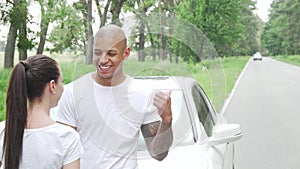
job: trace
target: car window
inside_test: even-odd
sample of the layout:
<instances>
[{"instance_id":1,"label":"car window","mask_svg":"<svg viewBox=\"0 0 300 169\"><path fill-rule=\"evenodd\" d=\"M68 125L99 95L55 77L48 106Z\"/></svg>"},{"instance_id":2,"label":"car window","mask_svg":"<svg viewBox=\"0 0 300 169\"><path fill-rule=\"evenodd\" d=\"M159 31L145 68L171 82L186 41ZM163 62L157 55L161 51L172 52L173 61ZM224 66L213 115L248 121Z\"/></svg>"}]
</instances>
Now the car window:
<instances>
[{"instance_id":1,"label":"car window","mask_svg":"<svg viewBox=\"0 0 300 169\"><path fill-rule=\"evenodd\" d=\"M179 90L175 89L176 90L172 90L171 97L171 99L172 105L171 105L173 117L172 125L173 135L173 144L172 146L174 147L193 144L194 142L194 137L192 129L192 126L189 114L187 107L187 103L183 94L183 91L178 89ZM143 138L141 132L140 135L139 141L138 150L142 150L146 149L146 146Z\"/></svg>"},{"instance_id":2,"label":"car window","mask_svg":"<svg viewBox=\"0 0 300 169\"><path fill-rule=\"evenodd\" d=\"M193 97L198 114L199 119L205 130L208 137L210 137L212 134L213 128L215 124L215 123L209 108L208 105L210 103L207 103L203 92L200 91L202 91L200 86L196 85L192 88Z\"/></svg>"}]
</instances>

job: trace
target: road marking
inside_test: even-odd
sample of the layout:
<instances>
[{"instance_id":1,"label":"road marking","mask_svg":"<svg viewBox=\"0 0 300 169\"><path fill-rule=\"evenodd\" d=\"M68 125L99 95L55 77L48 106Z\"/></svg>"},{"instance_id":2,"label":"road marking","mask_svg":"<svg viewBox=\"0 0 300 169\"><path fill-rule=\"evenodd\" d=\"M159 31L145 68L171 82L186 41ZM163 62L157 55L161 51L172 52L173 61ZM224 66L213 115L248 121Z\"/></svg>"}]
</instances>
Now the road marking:
<instances>
[{"instance_id":1,"label":"road marking","mask_svg":"<svg viewBox=\"0 0 300 169\"><path fill-rule=\"evenodd\" d=\"M249 64L250 60L252 60L252 57L251 57L246 64L243 70L240 74L238 78L235 83L235 84L228 97L225 101L224 106L222 108L220 113L222 117L224 114L224 113L226 110L230 101L231 100L236 89L239 83L241 78L246 70Z\"/></svg>"}]
</instances>

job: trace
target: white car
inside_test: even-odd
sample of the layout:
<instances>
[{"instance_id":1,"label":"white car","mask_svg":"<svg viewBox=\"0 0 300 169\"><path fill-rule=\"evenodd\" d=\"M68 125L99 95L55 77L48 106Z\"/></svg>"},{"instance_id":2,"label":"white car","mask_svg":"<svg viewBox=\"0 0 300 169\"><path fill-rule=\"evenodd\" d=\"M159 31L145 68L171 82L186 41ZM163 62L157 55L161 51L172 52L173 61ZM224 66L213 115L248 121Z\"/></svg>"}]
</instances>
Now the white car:
<instances>
[{"instance_id":1,"label":"white car","mask_svg":"<svg viewBox=\"0 0 300 169\"><path fill-rule=\"evenodd\" d=\"M165 91L172 90L171 94L173 118L172 126L174 137L173 143L166 158L162 161L158 161L150 157L142 137L139 140L139 146L137 154L139 169L173 169L177 168L184 169L230 169L234 168L234 153L233 142L238 140L242 137L242 133L239 124L228 124L224 118L216 112L208 98L196 80L188 77L175 77L136 77L134 81L136 85L145 88L143 89L161 90Z\"/></svg>"},{"instance_id":2,"label":"white car","mask_svg":"<svg viewBox=\"0 0 300 169\"><path fill-rule=\"evenodd\" d=\"M254 60L258 60L262 61L262 54L261 56L260 52L256 52L253 56L253 60L256 61Z\"/></svg>"}]
</instances>

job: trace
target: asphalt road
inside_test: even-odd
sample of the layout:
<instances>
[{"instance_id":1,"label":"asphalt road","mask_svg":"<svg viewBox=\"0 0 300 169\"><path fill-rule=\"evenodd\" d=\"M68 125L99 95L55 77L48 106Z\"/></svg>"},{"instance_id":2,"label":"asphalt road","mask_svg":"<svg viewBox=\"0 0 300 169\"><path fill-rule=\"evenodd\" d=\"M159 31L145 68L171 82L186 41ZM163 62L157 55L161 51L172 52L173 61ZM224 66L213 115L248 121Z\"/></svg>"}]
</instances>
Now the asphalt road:
<instances>
[{"instance_id":1,"label":"asphalt road","mask_svg":"<svg viewBox=\"0 0 300 169\"><path fill-rule=\"evenodd\" d=\"M232 123L239 123L243 132L243 138L235 143L235 169L300 169L300 67L293 66L268 58L263 58L263 61L255 61L249 60L244 72L229 102L228 106L225 110L224 115L227 120Z\"/></svg>"}]
</instances>

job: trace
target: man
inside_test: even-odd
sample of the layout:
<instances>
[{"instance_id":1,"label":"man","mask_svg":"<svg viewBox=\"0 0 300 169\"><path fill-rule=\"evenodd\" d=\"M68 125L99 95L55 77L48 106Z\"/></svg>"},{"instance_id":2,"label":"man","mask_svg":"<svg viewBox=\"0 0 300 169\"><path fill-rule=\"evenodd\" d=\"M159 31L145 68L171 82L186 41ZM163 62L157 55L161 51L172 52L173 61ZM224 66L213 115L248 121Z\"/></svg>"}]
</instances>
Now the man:
<instances>
[{"instance_id":1,"label":"man","mask_svg":"<svg viewBox=\"0 0 300 169\"><path fill-rule=\"evenodd\" d=\"M58 110L57 121L64 124L74 127L79 132L85 153L81 160L81 169L102 169L111 168L134 169L138 168L136 156L139 133L141 131L144 137L149 152L152 157L158 160L163 160L167 155L173 140L173 135L171 126L172 122L172 117L170 91L166 93L162 92L156 93L154 97L151 97L151 93L132 81L133 78L125 74L122 69L123 61L129 57L130 50L127 46L127 39L122 29L115 25L108 25L101 28L95 36L94 43L94 51L93 62L96 68L96 72L89 73L67 85L59 104Z\"/></svg>"}]
</instances>

